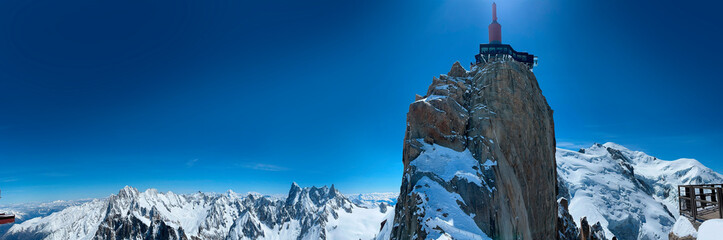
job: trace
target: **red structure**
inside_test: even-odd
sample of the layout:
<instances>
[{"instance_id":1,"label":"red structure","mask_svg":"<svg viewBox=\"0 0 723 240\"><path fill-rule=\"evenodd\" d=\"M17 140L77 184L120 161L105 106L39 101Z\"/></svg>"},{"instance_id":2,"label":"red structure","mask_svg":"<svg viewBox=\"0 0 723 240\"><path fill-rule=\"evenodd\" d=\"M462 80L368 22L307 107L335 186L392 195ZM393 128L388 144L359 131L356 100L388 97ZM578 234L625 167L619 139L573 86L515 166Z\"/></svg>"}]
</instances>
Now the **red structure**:
<instances>
[{"instance_id":1,"label":"red structure","mask_svg":"<svg viewBox=\"0 0 723 240\"><path fill-rule=\"evenodd\" d=\"M492 15L493 19L492 23L488 26L489 36L489 43L492 44L501 44L501 25L497 22L496 3L493 2L492 7Z\"/></svg>"},{"instance_id":2,"label":"red structure","mask_svg":"<svg viewBox=\"0 0 723 240\"><path fill-rule=\"evenodd\" d=\"M10 214L0 213L0 224L6 224L15 222L15 215Z\"/></svg>"},{"instance_id":3,"label":"red structure","mask_svg":"<svg viewBox=\"0 0 723 240\"><path fill-rule=\"evenodd\" d=\"M15 216L13 215L7 215L3 213L0 213L0 224L4 224L13 223L15 220Z\"/></svg>"},{"instance_id":4,"label":"red structure","mask_svg":"<svg viewBox=\"0 0 723 240\"><path fill-rule=\"evenodd\" d=\"M476 61L471 65L478 65L483 64L500 59L510 58L527 65L531 69L536 66L538 58L535 56L526 52L517 52L508 44L501 44L501 25L497 22L496 3L492 3L492 12L493 22L488 26L489 34L489 44L480 44L480 53L475 56Z\"/></svg>"}]
</instances>

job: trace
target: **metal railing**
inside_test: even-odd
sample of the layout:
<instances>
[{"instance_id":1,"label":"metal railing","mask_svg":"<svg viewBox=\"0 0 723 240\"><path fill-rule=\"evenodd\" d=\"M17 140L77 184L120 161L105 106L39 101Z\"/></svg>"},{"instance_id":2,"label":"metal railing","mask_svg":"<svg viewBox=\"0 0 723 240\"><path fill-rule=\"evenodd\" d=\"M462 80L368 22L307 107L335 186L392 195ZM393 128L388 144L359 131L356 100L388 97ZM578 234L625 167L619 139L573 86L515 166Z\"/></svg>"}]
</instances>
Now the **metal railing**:
<instances>
[{"instance_id":1,"label":"metal railing","mask_svg":"<svg viewBox=\"0 0 723 240\"><path fill-rule=\"evenodd\" d=\"M686 216L694 220L706 220L716 218L723 218L723 209L721 206L721 202L723 202L723 184L703 184L701 185L679 185L678 188L679 203L680 215Z\"/></svg>"}]
</instances>

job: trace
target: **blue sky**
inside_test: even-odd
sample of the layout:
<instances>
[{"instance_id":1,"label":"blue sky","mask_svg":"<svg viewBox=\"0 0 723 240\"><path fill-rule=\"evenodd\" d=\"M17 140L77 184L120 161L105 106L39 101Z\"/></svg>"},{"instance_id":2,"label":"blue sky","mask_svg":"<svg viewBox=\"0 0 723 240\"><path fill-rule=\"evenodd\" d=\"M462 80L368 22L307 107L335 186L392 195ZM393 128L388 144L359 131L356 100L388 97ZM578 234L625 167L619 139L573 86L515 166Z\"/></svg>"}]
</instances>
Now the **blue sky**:
<instances>
[{"instance_id":1,"label":"blue sky","mask_svg":"<svg viewBox=\"0 0 723 240\"><path fill-rule=\"evenodd\" d=\"M127 185L177 192L218 191L286 193L293 180L304 186L334 184L344 192L398 191L402 170L402 144L407 109L415 94L424 94L433 76L446 73L456 60L468 66L481 43L486 43L491 1L468 0L432 1L354 1L322 0L300 1L275 0L265 1L77 1L0 1L0 150L2 203L104 197ZM723 139L720 65L723 48L720 43L723 27L715 1L545 1L497 1L504 42L541 57L535 73L554 113L558 143L570 149L610 140L664 159L695 158L719 172L723 172L719 143Z\"/></svg>"}]
</instances>

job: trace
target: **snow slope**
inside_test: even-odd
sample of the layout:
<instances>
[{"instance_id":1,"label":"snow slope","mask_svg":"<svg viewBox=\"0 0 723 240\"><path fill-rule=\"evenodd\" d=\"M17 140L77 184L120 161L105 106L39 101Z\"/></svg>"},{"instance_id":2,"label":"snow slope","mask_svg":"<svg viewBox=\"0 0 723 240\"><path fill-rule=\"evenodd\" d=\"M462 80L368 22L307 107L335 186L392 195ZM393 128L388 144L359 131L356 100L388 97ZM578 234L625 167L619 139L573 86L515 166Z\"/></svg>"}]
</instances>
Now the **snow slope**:
<instances>
[{"instance_id":1,"label":"snow slope","mask_svg":"<svg viewBox=\"0 0 723 240\"><path fill-rule=\"evenodd\" d=\"M698 230L698 240L718 240L723 238L723 219L713 219L705 221L701 224Z\"/></svg>"},{"instance_id":2,"label":"snow slope","mask_svg":"<svg viewBox=\"0 0 723 240\"><path fill-rule=\"evenodd\" d=\"M101 200L94 200L78 206L73 206L52 214L46 217L37 217L12 226L3 237L3 239L77 239L81 240L88 239L92 239L92 235L98 227L104 215L103 211L108 205L107 201Z\"/></svg>"},{"instance_id":3,"label":"snow slope","mask_svg":"<svg viewBox=\"0 0 723 240\"><path fill-rule=\"evenodd\" d=\"M68 201L60 200L49 202L40 202L22 203L2 205L0 207L0 212L5 213L13 214L16 216L15 220L15 224L18 224L30 219L38 217L44 217L72 206L78 206L84 203L92 201L94 199L83 199L79 200L74 200ZM7 230L14 224L4 224L0 226L0 236L4 235Z\"/></svg>"},{"instance_id":4,"label":"snow slope","mask_svg":"<svg viewBox=\"0 0 723 240\"><path fill-rule=\"evenodd\" d=\"M681 159L673 161L664 161L638 151L633 151L614 143L595 144L589 148L573 151L558 148L556 155L560 185L565 189L560 190L562 197L570 199L569 210L579 227L581 217L587 217L590 223L600 222L608 237L616 236L620 239L665 239L676 221L678 213L677 204L677 185L723 182L723 176L715 172L692 159Z\"/></svg>"},{"instance_id":5,"label":"snow slope","mask_svg":"<svg viewBox=\"0 0 723 240\"><path fill-rule=\"evenodd\" d=\"M400 193L390 192L379 193L375 192L376 193L358 194L346 194L344 195L354 203L360 206L368 206L366 207L378 206L382 203L386 203L388 205L392 206L396 205L397 198Z\"/></svg>"}]
</instances>

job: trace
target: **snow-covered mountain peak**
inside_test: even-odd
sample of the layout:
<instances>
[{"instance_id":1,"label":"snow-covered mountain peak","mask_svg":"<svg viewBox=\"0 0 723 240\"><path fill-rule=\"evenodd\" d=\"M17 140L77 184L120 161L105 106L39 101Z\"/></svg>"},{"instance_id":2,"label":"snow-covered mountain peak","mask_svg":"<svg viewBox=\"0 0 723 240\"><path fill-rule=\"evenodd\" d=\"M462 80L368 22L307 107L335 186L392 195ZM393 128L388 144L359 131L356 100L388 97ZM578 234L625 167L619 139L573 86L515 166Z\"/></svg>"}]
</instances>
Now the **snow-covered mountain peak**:
<instances>
[{"instance_id":1,"label":"snow-covered mountain peak","mask_svg":"<svg viewBox=\"0 0 723 240\"><path fill-rule=\"evenodd\" d=\"M618 144L609 142L604 144L594 144L588 148L572 151L558 148L556 155L561 196L570 199L570 212L579 226L579 219L586 216L590 223L600 222L605 231L606 236L616 236L620 239L667 239L667 234L678 216L677 185L713 183L723 182L723 176L706 167L694 159L681 159L670 161L662 160L640 151L631 150Z\"/></svg>"},{"instance_id":2,"label":"snow-covered mountain peak","mask_svg":"<svg viewBox=\"0 0 723 240\"><path fill-rule=\"evenodd\" d=\"M602 147L617 149L617 150L631 152L629 149L619 144L612 142L607 142L601 145L604 146Z\"/></svg>"},{"instance_id":3,"label":"snow-covered mountain peak","mask_svg":"<svg viewBox=\"0 0 723 240\"><path fill-rule=\"evenodd\" d=\"M233 197L238 196L238 194L232 190L230 189L228 190L227 190L225 194L229 197Z\"/></svg>"},{"instance_id":4,"label":"snow-covered mountain peak","mask_svg":"<svg viewBox=\"0 0 723 240\"><path fill-rule=\"evenodd\" d=\"M263 194L256 192L247 192L246 195L239 195L227 194L226 196L230 197L231 198L238 196L239 196L242 198L247 198L252 200L264 198L265 197Z\"/></svg>"},{"instance_id":5,"label":"snow-covered mountain peak","mask_svg":"<svg viewBox=\"0 0 723 240\"><path fill-rule=\"evenodd\" d=\"M126 186L120 190L117 196L121 197L122 198L132 198L138 195L139 193L139 191L135 188L130 186Z\"/></svg>"},{"instance_id":6,"label":"snow-covered mountain peak","mask_svg":"<svg viewBox=\"0 0 723 240\"><path fill-rule=\"evenodd\" d=\"M331 200L350 201L343 195L333 186L330 188L326 186L320 187L314 187L316 186L301 188L294 183L290 190L286 201L287 205L295 205L300 203L303 205L310 205L316 207L320 207L324 205Z\"/></svg>"},{"instance_id":7,"label":"snow-covered mountain peak","mask_svg":"<svg viewBox=\"0 0 723 240\"><path fill-rule=\"evenodd\" d=\"M608 156L614 159L619 159L630 162L635 167L636 172L645 177L654 177L661 174L678 179L680 183L701 184L715 181L723 178L723 175L720 174L705 166L696 159L688 158L682 158L675 160L663 160L640 151L631 150L621 145L610 142L603 144L593 144L592 147L580 149L579 152L584 154L602 157ZM558 151L569 151L562 149L558 149Z\"/></svg>"},{"instance_id":8,"label":"snow-covered mountain peak","mask_svg":"<svg viewBox=\"0 0 723 240\"><path fill-rule=\"evenodd\" d=\"M149 188L144 191L144 194L149 195L158 195L159 193L159 191L157 189L153 188ZM167 194L174 194L170 191L168 191Z\"/></svg>"}]
</instances>

